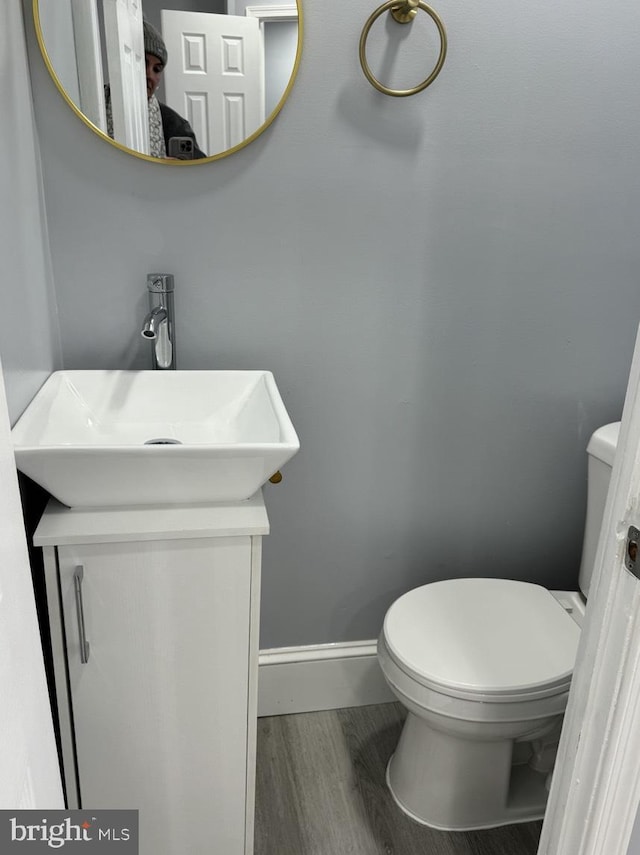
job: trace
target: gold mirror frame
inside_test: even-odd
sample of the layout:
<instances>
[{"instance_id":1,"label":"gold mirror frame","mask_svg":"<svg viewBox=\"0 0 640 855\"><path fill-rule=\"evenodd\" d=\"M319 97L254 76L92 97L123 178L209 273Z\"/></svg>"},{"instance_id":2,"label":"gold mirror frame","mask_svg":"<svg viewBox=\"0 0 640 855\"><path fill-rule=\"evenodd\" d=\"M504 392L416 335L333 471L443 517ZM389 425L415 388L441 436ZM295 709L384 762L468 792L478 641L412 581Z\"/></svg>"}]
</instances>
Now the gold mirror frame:
<instances>
[{"instance_id":1,"label":"gold mirror frame","mask_svg":"<svg viewBox=\"0 0 640 855\"><path fill-rule=\"evenodd\" d=\"M176 167L187 167L216 161L231 155L247 146L262 134L272 123L280 112L288 98L296 78L301 59L304 30L302 0L295 0L298 14L298 35L296 53L289 81L277 105L262 125L244 140L231 148L217 154L194 160L176 160L155 157L134 150L111 138L86 117L70 97L61 83L55 70L46 47L40 19L39 0L32 0L32 10L36 35L41 54L49 74L64 100L72 110L98 137L127 154L152 163Z\"/></svg>"}]
</instances>

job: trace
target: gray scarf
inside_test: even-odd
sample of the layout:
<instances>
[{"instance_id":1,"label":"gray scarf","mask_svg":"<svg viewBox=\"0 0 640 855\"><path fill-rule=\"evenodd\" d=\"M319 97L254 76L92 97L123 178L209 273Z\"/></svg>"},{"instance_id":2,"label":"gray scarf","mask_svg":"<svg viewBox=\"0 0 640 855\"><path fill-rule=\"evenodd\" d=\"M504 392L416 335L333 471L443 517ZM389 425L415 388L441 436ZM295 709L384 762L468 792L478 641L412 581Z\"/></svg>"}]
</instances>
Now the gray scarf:
<instances>
[{"instance_id":1,"label":"gray scarf","mask_svg":"<svg viewBox=\"0 0 640 855\"><path fill-rule=\"evenodd\" d=\"M162 120L159 102L155 94L148 100L149 132L150 152L151 156L159 158L166 158L166 151Z\"/></svg>"},{"instance_id":2,"label":"gray scarf","mask_svg":"<svg viewBox=\"0 0 640 855\"><path fill-rule=\"evenodd\" d=\"M166 158L166 151L160 106L157 98L154 94L148 102L149 141L150 147L150 155L157 158ZM107 133L114 140L113 118L110 93L110 89L107 85L105 88L106 116L107 120Z\"/></svg>"}]
</instances>

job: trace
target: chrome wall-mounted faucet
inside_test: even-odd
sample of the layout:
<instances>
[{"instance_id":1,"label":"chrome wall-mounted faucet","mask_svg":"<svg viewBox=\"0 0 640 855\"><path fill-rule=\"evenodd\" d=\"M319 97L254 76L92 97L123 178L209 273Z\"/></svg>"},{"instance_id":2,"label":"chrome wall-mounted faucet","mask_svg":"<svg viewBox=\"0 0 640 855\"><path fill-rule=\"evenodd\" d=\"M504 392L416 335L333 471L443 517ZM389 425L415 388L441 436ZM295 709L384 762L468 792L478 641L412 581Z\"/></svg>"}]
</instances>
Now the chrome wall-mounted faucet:
<instances>
[{"instance_id":1,"label":"chrome wall-mounted faucet","mask_svg":"<svg viewBox=\"0 0 640 855\"><path fill-rule=\"evenodd\" d=\"M147 287L149 294L149 304L150 310L144 320L141 332L142 337L153 342L152 357L154 369L176 369L176 362L174 316L174 275L165 273L153 273L147 275Z\"/></svg>"}]
</instances>

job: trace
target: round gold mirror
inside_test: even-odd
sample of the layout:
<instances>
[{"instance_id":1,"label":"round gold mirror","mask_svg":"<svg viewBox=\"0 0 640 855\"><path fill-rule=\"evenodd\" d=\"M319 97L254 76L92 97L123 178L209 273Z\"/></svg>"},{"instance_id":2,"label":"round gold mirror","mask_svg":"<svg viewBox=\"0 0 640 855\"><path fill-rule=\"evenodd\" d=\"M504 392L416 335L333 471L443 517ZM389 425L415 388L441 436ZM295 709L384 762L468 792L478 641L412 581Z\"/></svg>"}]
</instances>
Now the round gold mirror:
<instances>
[{"instance_id":1,"label":"round gold mirror","mask_svg":"<svg viewBox=\"0 0 640 855\"><path fill-rule=\"evenodd\" d=\"M259 136L275 119L291 90L300 61L302 40L302 0L274 3L265 0L33 0L34 21L38 40L48 70L67 103L80 118L99 135L122 150L149 161L182 166L220 159L242 148Z\"/></svg>"}]
</instances>

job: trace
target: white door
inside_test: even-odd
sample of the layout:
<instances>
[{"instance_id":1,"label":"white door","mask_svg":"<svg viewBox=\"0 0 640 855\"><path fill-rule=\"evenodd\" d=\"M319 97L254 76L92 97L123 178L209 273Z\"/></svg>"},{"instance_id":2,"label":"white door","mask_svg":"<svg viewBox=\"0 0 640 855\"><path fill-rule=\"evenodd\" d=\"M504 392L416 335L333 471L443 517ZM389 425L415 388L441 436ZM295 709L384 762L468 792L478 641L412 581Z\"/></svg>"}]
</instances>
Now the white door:
<instances>
[{"instance_id":1,"label":"white door","mask_svg":"<svg viewBox=\"0 0 640 855\"><path fill-rule=\"evenodd\" d=\"M21 508L2 372L0 368L0 516L0 809L64 809L61 781L48 694Z\"/></svg>"},{"instance_id":2,"label":"white door","mask_svg":"<svg viewBox=\"0 0 640 855\"><path fill-rule=\"evenodd\" d=\"M595 578L591 586L586 615L538 855L626 855L640 799L640 582L640 530L640 494L640 340L639 336L629 380L619 440L595 563ZM633 555L635 559L633 572L625 567Z\"/></svg>"},{"instance_id":3,"label":"white door","mask_svg":"<svg viewBox=\"0 0 640 855\"><path fill-rule=\"evenodd\" d=\"M105 107L104 83L97 6L96 0L73 0L71 4L76 58L78 70L80 108L84 115L103 132L107 133Z\"/></svg>"},{"instance_id":4,"label":"white door","mask_svg":"<svg viewBox=\"0 0 640 855\"><path fill-rule=\"evenodd\" d=\"M209 156L229 149L242 142L264 123L264 63L262 41L258 20L246 17L162 10L162 31L169 57L164 74L167 104L187 119L193 127L200 148Z\"/></svg>"},{"instance_id":5,"label":"white door","mask_svg":"<svg viewBox=\"0 0 640 855\"><path fill-rule=\"evenodd\" d=\"M149 155L149 136L142 6L140 0L103 0L105 39L115 139L129 148Z\"/></svg>"},{"instance_id":6,"label":"white door","mask_svg":"<svg viewBox=\"0 0 640 855\"><path fill-rule=\"evenodd\" d=\"M59 546L58 553L81 808L138 808L140 827L140 855L171 855L214 852L223 855L244 855L248 749L249 633L251 593L251 539L247 537Z\"/></svg>"}]
</instances>

